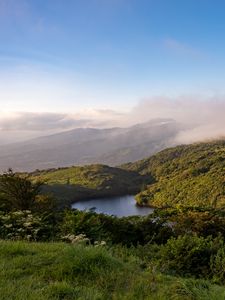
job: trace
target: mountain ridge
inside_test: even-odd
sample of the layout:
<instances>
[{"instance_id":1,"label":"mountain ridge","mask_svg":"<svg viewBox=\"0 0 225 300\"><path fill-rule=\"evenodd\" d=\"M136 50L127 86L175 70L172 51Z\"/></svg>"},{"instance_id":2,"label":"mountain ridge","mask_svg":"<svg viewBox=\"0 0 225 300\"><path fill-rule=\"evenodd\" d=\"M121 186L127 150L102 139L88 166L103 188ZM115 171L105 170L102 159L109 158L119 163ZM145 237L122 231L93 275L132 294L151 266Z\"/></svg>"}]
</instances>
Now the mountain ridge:
<instances>
[{"instance_id":1,"label":"mountain ridge","mask_svg":"<svg viewBox=\"0 0 225 300\"><path fill-rule=\"evenodd\" d=\"M127 162L137 160L150 155L174 143L172 143L181 126L171 119L156 119L145 123L139 124L124 128L120 127L116 127L103 129L91 128L83 128L75 129L47 136L40 137L23 142L6 145L1 146L0 159L0 171L5 171L10 167L17 171L32 171L36 169L42 169L96 163L108 164L114 166Z\"/></svg>"}]
</instances>

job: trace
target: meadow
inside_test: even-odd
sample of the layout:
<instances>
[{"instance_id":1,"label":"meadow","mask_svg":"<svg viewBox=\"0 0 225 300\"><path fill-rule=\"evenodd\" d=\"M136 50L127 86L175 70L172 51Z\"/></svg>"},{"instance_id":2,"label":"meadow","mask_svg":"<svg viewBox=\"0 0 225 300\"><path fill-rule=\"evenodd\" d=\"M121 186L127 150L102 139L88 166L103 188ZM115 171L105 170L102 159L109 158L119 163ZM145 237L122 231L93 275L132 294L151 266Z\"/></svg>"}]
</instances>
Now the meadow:
<instances>
[{"instance_id":1,"label":"meadow","mask_svg":"<svg viewBox=\"0 0 225 300\"><path fill-rule=\"evenodd\" d=\"M76 299L84 300L117 299L150 299L148 300L187 299L218 300L225 299L225 288L201 279L184 278L168 275L164 275L155 269L150 261L148 265L144 266L140 257L135 253L135 249L129 249L118 246L108 248L108 247L88 245L74 245L62 243L31 243L19 241L0 241L0 285L1 299L6 300L10 299L21 300L27 299L31 300Z\"/></svg>"}]
</instances>

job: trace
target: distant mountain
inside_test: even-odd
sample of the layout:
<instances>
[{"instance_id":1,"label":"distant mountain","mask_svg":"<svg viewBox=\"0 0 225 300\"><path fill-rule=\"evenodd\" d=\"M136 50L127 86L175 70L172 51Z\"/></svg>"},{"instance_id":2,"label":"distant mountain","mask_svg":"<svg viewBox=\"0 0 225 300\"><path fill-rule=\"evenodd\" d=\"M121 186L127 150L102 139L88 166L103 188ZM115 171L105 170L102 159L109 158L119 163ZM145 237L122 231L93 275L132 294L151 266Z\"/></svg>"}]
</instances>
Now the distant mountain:
<instances>
[{"instance_id":1,"label":"distant mountain","mask_svg":"<svg viewBox=\"0 0 225 300\"><path fill-rule=\"evenodd\" d=\"M173 120L169 119L156 119L149 122L125 128L96 129L92 128L80 128L48 136L44 136L23 142L0 146L0 171L4 171L10 167L19 171L31 171L37 169L43 169L85 164L96 163L107 164L113 166L138 160L153 154L169 146L173 145L174 138L180 130L180 125Z\"/></svg>"},{"instance_id":2,"label":"distant mountain","mask_svg":"<svg viewBox=\"0 0 225 300\"><path fill-rule=\"evenodd\" d=\"M145 205L157 207L183 206L190 207L212 207L225 208L225 140L206 143L199 143L174 147L162 151L146 159L141 160L137 162L125 164L121 167L127 170L138 172L142 175L148 176L152 183L145 188L140 194L136 196L137 202L141 205Z\"/></svg>"}]
</instances>

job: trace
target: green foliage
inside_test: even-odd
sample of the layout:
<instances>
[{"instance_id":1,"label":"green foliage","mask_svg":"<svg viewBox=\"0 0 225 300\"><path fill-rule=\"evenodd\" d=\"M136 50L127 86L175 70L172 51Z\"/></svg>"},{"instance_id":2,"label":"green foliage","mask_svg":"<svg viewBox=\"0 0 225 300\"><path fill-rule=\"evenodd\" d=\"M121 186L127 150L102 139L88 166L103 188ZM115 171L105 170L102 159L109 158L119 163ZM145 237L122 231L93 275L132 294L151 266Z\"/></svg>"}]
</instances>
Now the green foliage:
<instances>
[{"instance_id":1,"label":"green foliage","mask_svg":"<svg viewBox=\"0 0 225 300\"><path fill-rule=\"evenodd\" d=\"M171 273L181 275L210 278L212 277L212 265L216 266L213 272L217 274L216 268L217 264L216 260L221 260L221 250L224 246L223 241L219 238L213 239L210 237L206 238L187 235L177 237L169 239L165 245L161 247L160 254L159 253L160 259L159 258L160 266ZM224 260L224 255L222 257Z\"/></svg>"},{"instance_id":2,"label":"green foliage","mask_svg":"<svg viewBox=\"0 0 225 300\"><path fill-rule=\"evenodd\" d=\"M174 235L170 227L166 226L165 222L160 220L154 220L151 216L145 217L130 217L118 218L111 216L89 212L74 210L56 211L43 213L39 211L35 213L27 210L23 211L0 212L0 238L16 240L14 239L36 240L40 241L53 240L57 241L66 236L85 234L92 243L96 241L106 241L110 244L121 244L129 246L140 244L142 245L150 242L165 243L170 236Z\"/></svg>"},{"instance_id":3,"label":"green foliage","mask_svg":"<svg viewBox=\"0 0 225 300\"><path fill-rule=\"evenodd\" d=\"M40 192L40 190L42 183L39 181L35 182L31 182L28 178L28 176L20 176L9 169L7 172L0 176L0 188L1 198L5 203L6 207L10 209L29 210L34 206L36 197Z\"/></svg>"},{"instance_id":4,"label":"green foliage","mask_svg":"<svg viewBox=\"0 0 225 300\"><path fill-rule=\"evenodd\" d=\"M42 227L41 223L41 219L39 216L35 216L30 212L32 211L14 211L16 212L11 212L7 214L1 214L0 217L0 236L5 239L19 239L36 240L40 229Z\"/></svg>"},{"instance_id":5,"label":"green foliage","mask_svg":"<svg viewBox=\"0 0 225 300\"><path fill-rule=\"evenodd\" d=\"M65 168L53 169L41 171L37 171L30 174L34 181L38 180L46 182L43 191L52 193L55 197L59 199L62 206L70 205L72 203L79 200L102 197L134 194L140 191L145 182L151 182L146 177L139 174L137 172L115 168L97 164L98 165L77 166Z\"/></svg>"},{"instance_id":6,"label":"green foliage","mask_svg":"<svg viewBox=\"0 0 225 300\"><path fill-rule=\"evenodd\" d=\"M216 286L212 286L209 282L205 280L185 279L182 279L175 281L172 287L172 293L170 294L168 299L172 299L191 300L220 300L225 299L225 294L223 288L224 287Z\"/></svg>"},{"instance_id":7,"label":"green foliage","mask_svg":"<svg viewBox=\"0 0 225 300\"><path fill-rule=\"evenodd\" d=\"M102 214L97 214L93 212L88 212L73 210L66 210L64 216L64 218L60 227L61 229L61 235L74 234L84 234L93 241L98 240L104 240L114 244L121 244L129 246L140 244L145 244L150 242L165 243L169 237L173 235L171 228L167 226L164 221L156 220L150 216L142 217L129 217L119 218Z\"/></svg>"},{"instance_id":8,"label":"green foliage","mask_svg":"<svg viewBox=\"0 0 225 300\"><path fill-rule=\"evenodd\" d=\"M41 213L33 213L28 210L23 211L14 211L6 212L0 211L0 239L13 240L43 241L57 240L59 235L60 217L60 213L48 213L48 212L40 214Z\"/></svg>"},{"instance_id":9,"label":"green foliage","mask_svg":"<svg viewBox=\"0 0 225 300\"><path fill-rule=\"evenodd\" d=\"M212 257L211 258L210 265L213 276L213 281L215 282L224 284L225 282L225 245L222 245L218 250L216 254Z\"/></svg>"},{"instance_id":10,"label":"green foliage","mask_svg":"<svg viewBox=\"0 0 225 300\"><path fill-rule=\"evenodd\" d=\"M30 300L50 300L63 299L70 300L74 299L99 300L121 299L128 300L168 300L172 299L189 300L195 299L208 300L221 300L225 299L225 288L203 280L185 279L168 276L159 273L153 268L145 268L141 267L141 261L126 248L120 247L120 251L116 249L97 248L92 246L77 246L60 243L36 243L10 242L0 241L0 294L2 300L10 299L21 300L25 299Z\"/></svg>"},{"instance_id":11,"label":"green foliage","mask_svg":"<svg viewBox=\"0 0 225 300\"><path fill-rule=\"evenodd\" d=\"M5 210L43 210L52 209L54 205L54 199L48 195L40 195L41 189L43 182L39 180L33 181L30 179L28 175L22 174L18 174L13 172L11 168L7 172L0 176L0 198L1 208Z\"/></svg>"},{"instance_id":12,"label":"green foliage","mask_svg":"<svg viewBox=\"0 0 225 300\"><path fill-rule=\"evenodd\" d=\"M122 167L128 170L132 170L153 178L153 184L150 184L145 190L138 194L136 198L139 205L147 205L155 207L173 207L180 205L190 207L216 207L221 208L225 206L225 141L219 141L217 142L203 143L181 146L165 150L149 158L137 162L124 165Z\"/></svg>"},{"instance_id":13,"label":"green foliage","mask_svg":"<svg viewBox=\"0 0 225 300\"><path fill-rule=\"evenodd\" d=\"M172 222L173 226L173 231L177 237L179 235L189 234L193 234L205 237L210 236L215 237L220 236L225 238L225 211L217 209L203 209L199 210L191 208L183 208L185 209L171 210L170 213L166 218L168 222Z\"/></svg>"},{"instance_id":14,"label":"green foliage","mask_svg":"<svg viewBox=\"0 0 225 300\"><path fill-rule=\"evenodd\" d=\"M70 210L66 210L64 214L64 217L62 222L61 231L61 235L64 236L68 234L84 234L93 241L96 240L104 240L107 236L107 235L103 227L103 222L101 222L101 217L103 216L90 212L76 211Z\"/></svg>"}]
</instances>

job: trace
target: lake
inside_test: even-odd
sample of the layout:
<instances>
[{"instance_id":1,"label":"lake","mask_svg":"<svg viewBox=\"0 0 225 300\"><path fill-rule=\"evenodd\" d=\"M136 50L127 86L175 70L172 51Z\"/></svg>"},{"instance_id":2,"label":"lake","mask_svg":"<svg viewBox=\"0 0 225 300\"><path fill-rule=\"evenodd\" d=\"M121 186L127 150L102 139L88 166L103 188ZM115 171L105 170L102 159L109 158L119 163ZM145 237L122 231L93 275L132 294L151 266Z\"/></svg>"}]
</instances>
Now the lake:
<instances>
[{"instance_id":1,"label":"lake","mask_svg":"<svg viewBox=\"0 0 225 300\"><path fill-rule=\"evenodd\" d=\"M120 217L124 216L141 215L147 215L153 212L153 208L144 207L140 207L136 206L136 202L134 196L132 195L128 195L126 196L114 197L110 197L97 199L85 200L79 201L73 204L71 208L75 208L79 210L89 210L95 207L94 211L98 213L102 213L110 215L114 215Z\"/></svg>"}]
</instances>

